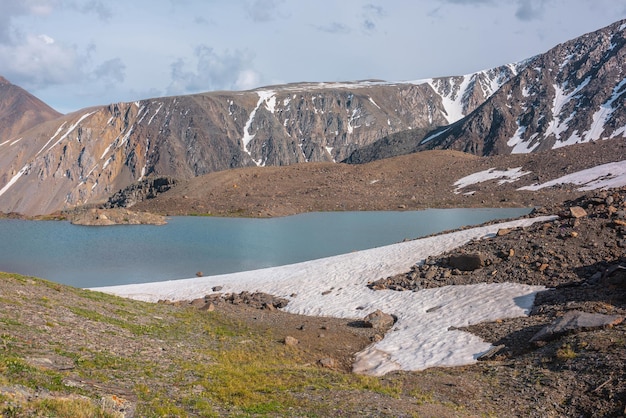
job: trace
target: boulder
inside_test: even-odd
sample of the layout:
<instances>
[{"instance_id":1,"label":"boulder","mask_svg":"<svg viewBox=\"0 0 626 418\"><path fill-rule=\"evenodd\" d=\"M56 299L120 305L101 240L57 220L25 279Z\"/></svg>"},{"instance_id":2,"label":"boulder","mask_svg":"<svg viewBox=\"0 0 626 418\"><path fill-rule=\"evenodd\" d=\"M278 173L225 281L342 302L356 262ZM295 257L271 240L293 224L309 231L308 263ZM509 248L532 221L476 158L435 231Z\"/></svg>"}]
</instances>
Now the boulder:
<instances>
[{"instance_id":1,"label":"boulder","mask_svg":"<svg viewBox=\"0 0 626 418\"><path fill-rule=\"evenodd\" d=\"M587 216L587 212L582 208L579 206L573 206L569 208L568 216L576 219Z\"/></svg>"},{"instance_id":2,"label":"boulder","mask_svg":"<svg viewBox=\"0 0 626 418\"><path fill-rule=\"evenodd\" d=\"M284 344L288 346L295 346L299 344L299 340L298 340L295 338L290 336L286 336L284 339Z\"/></svg>"},{"instance_id":3,"label":"boulder","mask_svg":"<svg viewBox=\"0 0 626 418\"><path fill-rule=\"evenodd\" d=\"M610 327L618 324L624 321L624 317L616 315L607 315L595 313L590 313L579 311L569 311L552 323L546 326L531 338L530 342L539 345L544 342L556 339L563 335L585 331L597 328Z\"/></svg>"},{"instance_id":4,"label":"boulder","mask_svg":"<svg viewBox=\"0 0 626 418\"><path fill-rule=\"evenodd\" d=\"M363 321L365 327L376 329L381 329L385 330L390 328L394 324L396 319L392 315L384 313L380 310L376 310L365 317Z\"/></svg>"},{"instance_id":5,"label":"boulder","mask_svg":"<svg viewBox=\"0 0 626 418\"><path fill-rule=\"evenodd\" d=\"M459 254L451 255L448 260L448 265L453 268L463 271L471 271L476 270L484 266L485 264L484 256L479 253L469 253L467 254Z\"/></svg>"}]
</instances>

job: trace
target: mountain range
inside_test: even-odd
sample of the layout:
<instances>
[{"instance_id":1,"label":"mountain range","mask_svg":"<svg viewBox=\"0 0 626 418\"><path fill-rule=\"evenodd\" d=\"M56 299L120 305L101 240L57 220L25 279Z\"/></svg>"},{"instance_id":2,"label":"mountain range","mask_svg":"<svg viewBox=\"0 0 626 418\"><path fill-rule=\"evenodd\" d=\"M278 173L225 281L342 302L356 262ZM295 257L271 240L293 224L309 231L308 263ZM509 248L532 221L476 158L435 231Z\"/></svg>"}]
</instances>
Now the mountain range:
<instances>
[{"instance_id":1,"label":"mountain range","mask_svg":"<svg viewBox=\"0 0 626 418\"><path fill-rule=\"evenodd\" d=\"M437 149L451 149L481 156L534 153L590 141L625 138L626 131L624 55L626 51L626 21L622 21L559 45L536 57L471 74L402 82L372 80L340 83L305 83L271 86L243 92L212 92L182 96L157 98L92 107L62 116L24 90L0 78L0 211L37 215L88 204L101 203L120 190L146 179L168 176L184 180L219 171L243 167L280 166L311 162L364 163L414 152Z\"/></svg>"}]
</instances>

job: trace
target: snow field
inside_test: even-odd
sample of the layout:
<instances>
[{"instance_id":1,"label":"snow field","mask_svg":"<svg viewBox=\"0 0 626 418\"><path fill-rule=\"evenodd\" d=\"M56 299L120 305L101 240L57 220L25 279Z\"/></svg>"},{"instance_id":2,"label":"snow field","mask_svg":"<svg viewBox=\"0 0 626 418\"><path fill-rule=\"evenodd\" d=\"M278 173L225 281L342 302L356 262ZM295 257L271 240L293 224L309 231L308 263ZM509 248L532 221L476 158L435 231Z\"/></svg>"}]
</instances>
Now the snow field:
<instances>
[{"instance_id":1,"label":"snow field","mask_svg":"<svg viewBox=\"0 0 626 418\"><path fill-rule=\"evenodd\" d=\"M283 266L222 275L171 281L95 288L91 289L134 299L152 302L160 300L192 300L212 293L213 286L222 286L221 293L236 293L244 291L269 293L290 300L284 311L298 314L358 319L377 309L396 316L398 321L382 340L358 354L354 367L355 372L374 375L382 375L394 370L419 370L436 366L453 366L473 363L483 353L490 349L491 345L468 333L448 330L452 326L456 327L528 314L536 293L545 288L510 283L444 287L413 292L401 292L389 290L374 291L366 287L368 283L380 278L408 271L413 264L421 262L427 257L451 250L471 240L492 236L501 228L524 227L533 223L549 221L554 217L529 218L460 231L332 257Z\"/></svg>"}]
</instances>

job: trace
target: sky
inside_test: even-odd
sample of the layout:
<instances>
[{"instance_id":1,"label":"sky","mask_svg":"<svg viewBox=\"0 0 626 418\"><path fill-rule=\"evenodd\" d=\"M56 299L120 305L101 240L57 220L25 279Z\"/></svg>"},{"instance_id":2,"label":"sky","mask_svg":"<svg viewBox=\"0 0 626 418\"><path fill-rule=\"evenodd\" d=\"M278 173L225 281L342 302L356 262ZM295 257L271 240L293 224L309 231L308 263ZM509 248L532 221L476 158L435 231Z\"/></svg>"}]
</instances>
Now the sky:
<instances>
[{"instance_id":1,"label":"sky","mask_svg":"<svg viewBox=\"0 0 626 418\"><path fill-rule=\"evenodd\" d=\"M60 112L67 113L91 106L149 98L221 90L245 90L263 86L292 82L349 81L372 79L403 81L450 75L461 75L525 59L548 50L560 43L626 18L626 0L319 0L315 1L287 0L0 0L0 75L38 97Z\"/></svg>"}]
</instances>

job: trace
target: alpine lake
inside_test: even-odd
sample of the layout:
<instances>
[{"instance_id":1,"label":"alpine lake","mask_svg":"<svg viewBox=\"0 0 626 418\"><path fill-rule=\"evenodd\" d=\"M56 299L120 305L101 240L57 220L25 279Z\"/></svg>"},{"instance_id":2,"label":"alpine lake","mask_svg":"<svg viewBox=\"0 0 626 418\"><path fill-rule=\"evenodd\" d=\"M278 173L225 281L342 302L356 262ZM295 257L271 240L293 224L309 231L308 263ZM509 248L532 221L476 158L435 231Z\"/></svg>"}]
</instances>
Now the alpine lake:
<instances>
[{"instance_id":1,"label":"alpine lake","mask_svg":"<svg viewBox=\"0 0 626 418\"><path fill-rule=\"evenodd\" d=\"M417 211L341 212L323 212L268 219L206 217L169 217L166 225L77 226L65 221L31 221L8 219L0 219L0 271L11 272L40 277L55 282L83 288L160 281L194 277L199 271L204 275L216 275L295 263L392 244L470 225L475 225L498 219L515 218L530 213L530 208L496 209L433 209Z\"/></svg>"}]
</instances>

